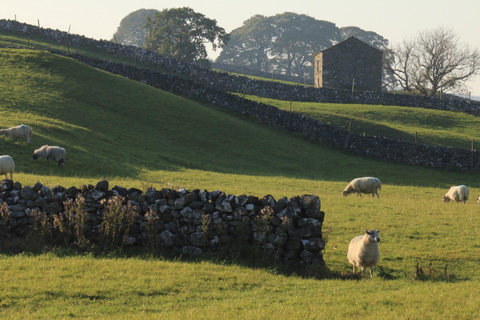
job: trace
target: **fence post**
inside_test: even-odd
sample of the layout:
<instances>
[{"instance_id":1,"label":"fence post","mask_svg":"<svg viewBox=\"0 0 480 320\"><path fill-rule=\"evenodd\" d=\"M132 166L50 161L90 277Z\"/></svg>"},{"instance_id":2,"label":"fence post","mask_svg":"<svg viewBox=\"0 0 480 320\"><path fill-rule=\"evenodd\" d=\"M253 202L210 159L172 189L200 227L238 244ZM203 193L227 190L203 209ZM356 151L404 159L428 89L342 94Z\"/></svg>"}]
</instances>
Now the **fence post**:
<instances>
[{"instance_id":1,"label":"fence post","mask_svg":"<svg viewBox=\"0 0 480 320\"><path fill-rule=\"evenodd\" d=\"M416 130L415 134L415 138L414 139L416 145L418 142L418 134Z\"/></svg>"},{"instance_id":2,"label":"fence post","mask_svg":"<svg viewBox=\"0 0 480 320\"><path fill-rule=\"evenodd\" d=\"M473 171L474 154L474 139L472 139L471 144L471 171Z\"/></svg>"},{"instance_id":3,"label":"fence post","mask_svg":"<svg viewBox=\"0 0 480 320\"><path fill-rule=\"evenodd\" d=\"M347 132L348 132L347 135L344 148L346 151L348 144L349 139L351 132L351 127L352 119L350 118L348 127Z\"/></svg>"},{"instance_id":4,"label":"fence post","mask_svg":"<svg viewBox=\"0 0 480 320\"><path fill-rule=\"evenodd\" d=\"M290 111L291 113L292 107L292 100L290 100L289 112Z\"/></svg>"}]
</instances>

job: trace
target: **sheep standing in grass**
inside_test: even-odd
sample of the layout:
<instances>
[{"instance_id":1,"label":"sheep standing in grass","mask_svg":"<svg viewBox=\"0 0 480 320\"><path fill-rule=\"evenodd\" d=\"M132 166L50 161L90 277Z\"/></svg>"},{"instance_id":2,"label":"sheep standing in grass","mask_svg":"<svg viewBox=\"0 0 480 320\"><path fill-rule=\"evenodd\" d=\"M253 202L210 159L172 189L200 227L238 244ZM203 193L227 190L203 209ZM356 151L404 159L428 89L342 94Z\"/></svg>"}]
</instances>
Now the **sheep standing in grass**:
<instances>
[{"instance_id":1,"label":"sheep standing in grass","mask_svg":"<svg viewBox=\"0 0 480 320\"><path fill-rule=\"evenodd\" d=\"M1 156L0 157L0 175L4 175L5 179L7 179L7 174L10 173L10 180L13 180L13 174L15 171L15 164L12 158L8 155L3 155Z\"/></svg>"},{"instance_id":2,"label":"sheep standing in grass","mask_svg":"<svg viewBox=\"0 0 480 320\"><path fill-rule=\"evenodd\" d=\"M450 188L448 192L444 195L442 201L445 202L457 202L461 201L465 204L468 199L469 195L469 188L464 185L460 185L458 186L454 186Z\"/></svg>"},{"instance_id":3,"label":"sheep standing in grass","mask_svg":"<svg viewBox=\"0 0 480 320\"><path fill-rule=\"evenodd\" d=\"M57 146L53 146L45 145L34 151L33 155L33 159L35 160L40 157L46 159L47 164L49 159L53 160L58 161L58 166L63 166L63 165L65 161L65 156L66 152L65 149Z\"/></svg>"},{"instance_id":4,"label":"sheep standing in grass","mask_svg":"<svg viewBox=\"0 0 480 320\"><path fill-rule=\"evenodd\" d=\"M26 137L27 139L27 143L31 142L32 131L31 127L30 127L26 125L21 125L7 129L1 129L0 131L0 135L3 135L10 139L18 139Z\"/></svg>"},{"instance_id":5,"label":"sheep standing in grass","mask_svg":"<svg viewBox=\"0 0 480 320\"><path fill-rule=\"evenodd\" d=\"M349 245L348 252L347 256L349 261L353 266L353 273L356 274L356 267L362 267L362 274L365 274L365 268L370 266L370 277L373 278L373 267L377 265L380 256L378 244L380 241L378 234L381 230L366 230L366 234L355 237L351 241Z\"/></svg>"},{"instance_id":6,"label":"sheep standing in grass","mask_svg":"<svg viewBox=\"0 0 480 320\"><path fill-rule=\"evenodd\" d=\"M374 177L363 177L361 178L357 178L351 181L343 191L343 196L346 196L350 194L355 192L357 195L361 197L361 193L372 194L373 199L376 193L378 199L379 197L378 190L381 190L381 183L379 179Z\"/></svg>"}]
</instances>

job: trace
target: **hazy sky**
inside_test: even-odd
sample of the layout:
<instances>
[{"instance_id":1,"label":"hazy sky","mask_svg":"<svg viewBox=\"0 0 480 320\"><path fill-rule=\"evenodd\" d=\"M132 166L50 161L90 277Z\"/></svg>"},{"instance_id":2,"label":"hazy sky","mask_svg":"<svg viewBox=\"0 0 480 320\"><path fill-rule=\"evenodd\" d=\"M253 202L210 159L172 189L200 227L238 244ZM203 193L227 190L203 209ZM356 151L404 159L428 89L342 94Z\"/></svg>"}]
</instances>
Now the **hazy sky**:
<instances>
[{"instance_id":1,"label":"hazy sky","mask_svg":"<svg viewBox=\"0 0 480 320\"><path fill-rule=\"evenodd\" d=\"M285 12L294 12L300 14L306 14L317 19L333 22L339 27L356 26L368 31L374 31L390 41L390 44L395 44L408 37L413 37L421 31L441 26L452 29L459 35L462 42L480 50L480 0L407 0L392 2L381 0L354 0L333 1L311 0L277 0L273 1L267 0L219 1L215 0L138 0L134 1L114 0L0 0L0 19L9 19L36 25L39 19L42 27L67 31L71 25L70 32L98 39L111 39L122 19L130 13L139 9L162 9L188 6L208 17L217 20L217 24L228 32L241 26L245 20L256 14L269 16ZM468 85L473 95L480 96L480 75Z\"/></svg>"}]
</instances>

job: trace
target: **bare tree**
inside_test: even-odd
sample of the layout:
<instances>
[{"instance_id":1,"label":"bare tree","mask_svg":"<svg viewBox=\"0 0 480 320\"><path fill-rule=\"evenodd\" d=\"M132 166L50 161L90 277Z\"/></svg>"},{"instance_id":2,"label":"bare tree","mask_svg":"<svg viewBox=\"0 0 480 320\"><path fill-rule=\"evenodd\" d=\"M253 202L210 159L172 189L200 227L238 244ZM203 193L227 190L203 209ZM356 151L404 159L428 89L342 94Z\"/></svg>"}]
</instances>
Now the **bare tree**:
<instances>
[{"instance_id":1,"label":"bare tree","mask_svg":"<svg viewBox=\"0 0 480 320\"><path fill-rule=\"evenodd\" d=\"M393 47L393 60L390 65L391 70L394 74L398 85L407 91L416 91L426 96L435 96L445 92L454 92L465 88L466 82L479 73L480 69L480 52L476 49L472 49L467 45L460 43L457 35L450 29L440 27L436 29L419 33L417 37L412 40L405 40L400 44Z\"/></svg>"}]
</instances>

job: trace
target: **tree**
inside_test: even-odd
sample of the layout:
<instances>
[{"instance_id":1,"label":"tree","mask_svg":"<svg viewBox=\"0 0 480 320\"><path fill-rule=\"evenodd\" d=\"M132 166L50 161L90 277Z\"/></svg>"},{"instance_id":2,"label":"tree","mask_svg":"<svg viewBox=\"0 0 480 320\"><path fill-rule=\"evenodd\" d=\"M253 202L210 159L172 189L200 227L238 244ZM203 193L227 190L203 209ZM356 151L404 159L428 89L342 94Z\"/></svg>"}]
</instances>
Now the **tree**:
<instances>
[{"instance_id":1,"label":"tree","mask_svg":"<svg viewBox=\"0 0 480 320\"><path fill-rule=\"evenodd\" d=\"M405 40L400 44L393 48L394 61L391 66L399 85L406 91L416 91L423 95L431 97L439 95L444 92L453 92L462 90L466 87L466 82L479 73L480 69L480 52L476 49L472 49L467 45L461 44L457 35L450 29L446 29L441 27L432 30L419 33L413 40Z\"/></svg>"},{"instance_id":2,"label":"tree","mask_svg":"<svg viewBox=\"0 0 480 320\"><path fill-rule=\"evenodd\" d=\"M188 7L181 8L165 9L154 14L153 18L147 18L147 22L144 27L149 31L144 46L147 49L155 51L162 55L166 55L185 62L206 62L207 54L205 43L210 43L214 51L218 48L222 47L229 41L229 36L223 28L217 26L216 20L210 19Z\"/></svg>"},{"instance_id":3,"label":"tree","mask_svg":"<svg viewBox=\"0 0 480 320\"><path fill-rule=\"evenodd\" d=\"M147 17L153 17L154 13L158 12L158 10L152 9L140 9L129 14L122 19L119 26L112 39L124 45L132 45L140 47L143 47L145 38L148 31L144 27L147 21Z\"/></svg>"},{"instance_id":4,"label":"tree","mask_svg":"<svg viewBox=\"0 0 480 320\"><path fill-rule=\"evenodd\" d=\"M216 61L218 63L222 63L231 65L248 67L254 70L269 72L270 70L269 52L274 31L272 27L268 22L265 16L259 15L255 15L244 22L243 26L232 31L230 35L230 41L223 49Z\"/></svg>"},{"instance_id":5,"label":"tree","mask_svg":"<svg viewBox=\"0 0 480 320\"><path fill-rule=\"evenodd\" d=\"M217 63L245 67L258 71L269 72L275 71L279 73L291 76L313 78L313 58L315 54L324 49L328 48L352 35L356 36L375 47L382 45L386 46L388 41L374 32L367 32L357 27L350 27L345 30L339 28L333 23L327 21L317 20L307 15L286 12L278 15L268 17L257 15L245 21L243 26L232 31L230 42L223 49L216 61Z\"/></svg>"}]
</instances>

